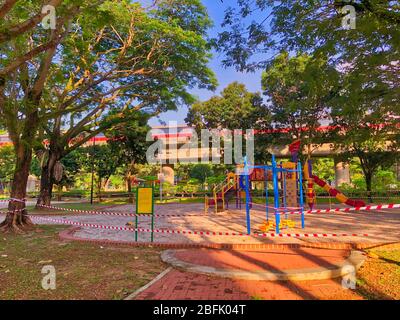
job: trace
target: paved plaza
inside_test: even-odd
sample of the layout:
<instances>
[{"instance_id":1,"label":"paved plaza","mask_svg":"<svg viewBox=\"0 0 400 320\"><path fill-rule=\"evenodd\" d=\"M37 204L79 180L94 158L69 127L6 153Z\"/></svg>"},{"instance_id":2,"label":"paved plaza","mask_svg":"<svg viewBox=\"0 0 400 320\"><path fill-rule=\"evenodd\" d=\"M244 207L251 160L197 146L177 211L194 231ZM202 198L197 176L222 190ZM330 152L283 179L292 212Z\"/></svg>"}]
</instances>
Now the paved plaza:
<instances>
[{"instance_id":1,"label":"paved plaza","mask_svg":"<svg viewBox=\"0 0 400 320\"><path fill-rule=\"evenodd\" d=\"M288 216L297 223L295 228L282 229L282 233L299 234L368 234L368 236L323 237L279 238L249 236L211 235L166 233L167 230L178 231L237 233L246 234L246 222L245 211L233 209L226 212L217 213L211 212L204 214L203 204L164 204L155 206L155 213L164 216L155 218L155 229L160 231L154 234L154 241L158 243L171 243L204 244L208 243L245 244L278 243L295 243L299 244L314 243L387 243L400 241L400 209L367 211L358 211L347 213L306 214L306 228L301 230L300 215L294 214ZM77 214L69 212L54 211L50 209L45 213L56 212L50 218L83 223L88 223L106 226L125 226L134 222L134 217L126 217L90 214ZM107 240L123 242L135 242L135 236L133 232L81 227L73 234L78 238L92 240ZM252 232L260 233L260 227L266 219L264 211L253 209L251 213L251 222ZM120 205L107 208L108 211L124 213L134 213L134 205ZM151 217L142 215L139 219L138 228L151 229ZM149 242L151 238L150 232L138 232L138 242ZM38 221L36 223L51 224L51 221ZM43 215L44 218L49 218L49 215Z\"/></svg>"}]
</instances>

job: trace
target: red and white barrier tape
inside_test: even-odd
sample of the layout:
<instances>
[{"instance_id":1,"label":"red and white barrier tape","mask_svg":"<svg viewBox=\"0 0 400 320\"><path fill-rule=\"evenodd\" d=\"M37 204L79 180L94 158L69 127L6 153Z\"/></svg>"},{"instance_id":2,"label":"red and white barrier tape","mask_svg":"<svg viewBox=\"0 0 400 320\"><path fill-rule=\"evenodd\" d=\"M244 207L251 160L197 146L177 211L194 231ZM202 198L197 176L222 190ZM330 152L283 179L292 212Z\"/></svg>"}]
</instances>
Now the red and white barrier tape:
<instances>
[{"instance_id":1,"label":"red and white barrier tape","mask_svg":"<svg viewBox=\"0 0 400 320\"><path fill-rule=\"evenodd\" d=\"M51 222L58 224L73 225L85 227L95 228L102 229L114 230L121 231L127 231L134 232L135 230L134 228L122 227L119 226L101 225L89 223L85 223L67 220L49 218L45 217L31 216L30 219L35 220Z\"/></svg>"},{"instance_id":2,"label":"red and white barrier tape","mask_svg":"<svg viewBox=\"0 0 400 320\"><path fill-rule=\"evenodd\" d=\"M36 205L39 207L61 211L67 211L77 213L82 213L98 215L108 215L113 216L130 217L134 217L153 216L150 214L139 214L129 213L110 211L100 211L86 210L74 209L58 207L53 206L41 205ZM159 214L154 214L155 217L178 217L199 216L207 216L204 214L197 214L199 215L191 214L167 214L163 215Z\"/></svg>"},{"instance_id":3,"label":"red and white barrier tape","mask_svg":"<svg viewBox=\"0 0 400 320\"><path fill-rule=\"evenodd\" d=\"M256 235L259 237L286 238L316 238L320 237L324 238L331 237L367 237L370 235L366 234L324 234L326 233L320 234L287 234L279 233L281 234L273 233L266 233L268 234L263 233L265 234L260 234Z\"/></svg>"},{"instance_id":4,"label":"red and white barrier tape","mask_svg":"<svg viewBox=\"0 0 400 320\"><path fill-rule=\"evenodd\" d=\"M28 208L20 209L16 209L11 211L7 209L9 208L4 208L2 208L7 210L5 211L1 211L3 209L0 209L0 210L0 214L4 214L15 213L23 212L26 214L24 215L29 215L27 209Z\"/></svg>"},{"instance_id":5,"label":"red and white barrier tape","mask_svg":"<svg viewBox=\"0 0 400 320\"><path fill-rule=\"evenodd\" d=\"M386 204L382 205L370 205L362 207L344 208L326 209L322 209L310 210L304 211L304 214L313 214L334 213L342 212L363 211L369 211L385 209L393 209L400 208L400 204ZM276 214L282 215L287 214L300 214L303 212L299 211L289 211L285 212L275 213ZM257 205L263 206L264 205L256 204Z\"/></svg>"},{"instance_id":6,"label":"red and white barrier tape","mask_svg":"<svg viewBox=\"0 0 400 320\"><path fill-rule=\"evenodd\" d=\"M354 198L361 199L384 199L397 198L400 196L399 194L384 196L374 196L370 197L366 196L354 196L354 197L350 195L346 194L350 199L356 199ZM323 199L330 199L334 200L336 199L335 196L318 196L317 194L316 198Z\"/></svg>"},{"instance_id":7,"label":"red and white barrier tape","mask_svg":"<svg viewBox=\"0 0 400 320\"><path fill-rule=\"evenodd\" d=\"M25 203L26 201L26 199L18 199L14 198L10 198L8 199L1 199L0 202L16 202Z\"/></svg>"},{"instance_id":8,"label":"red and white barrier tape","mask_svg":"<svg viewBox=\"0 0 400 320\"><path fill-rule=\"evenodd\" d=\"M150 232L168 234L196 235L223 236L250 236L247 234L235 232L222 232L200 231L177 230L155 229L154 230L142 228L133 228L117 226L102 225L65 220L41 217L35 216L31 216L31 219L35 220L51 222L59 224L72 225L92 228L112 230L120 231L139 232ZM255 233L251 236L258 237L263 237L280 238L284 237L293 238L313 238L320 237L324 238L329 237L368 237L368 234L288 234L266 233L258 234L260 233Z\"/></svg>"},{"instance_id":9,"label":"red and white barrier tape","mask_svg":"<svg viewBox=\"0 0 400 320\"><path fill-rule=\"evenodd\" d=\"M127 213L120 212L102 211L85 210L75 209L65 208L52 206L44 205L37 205L37 207L56 210L61 211L65 211L77 213L82 213L93 214L102 215L121 216L129 217L142 216L148 216L147 214L139 215Z\"/></svg>"},{"instance_id":10,"label":"red and white barrier tape","mask_svg":"<svg viewBox=\"0 0 400 320\"><path fill-rule=\"evenodd\" d=\"M259 206L261 207L270 209L283 212L284 213L288 213L292 211L293 213L296 210L300 210L303 208L299 207L282 207L276 208L273 206L267 206L263 204L253 203L250 204L254 206Z\"/></svg>"},{"instance_id":11,"label":"red and white barrier tape","mask_svg":"<svg viewBox=\"0 0 400 320\"><path fill-rule=\"evenodd\" d=\"M351 212L356 211L369 211L387 209L393 209L400 208L400 204L387 204L385 205L378 205L361 207L349 208L324 209L320 209L304 211L304 214L312 214L343 213ZM37 205L39 207L61 211L67 211L77 213L83 213L97 215L105 215L125 217L129 217L152 216L149 214L133 214L120 212L104 211L93 211L76 209L64 208L51 206L41 205ZM208 217L204 214L167 214L163 215L159 214L155 214L154 217L203 217L201 216ZM287 214L301 214L301 211L289 211L283 212L284 208L277 208L281 212L277 213L272 212L272 214L284 215ZM266 208L266 206L261 204L253 203L251 204L256 205ZM20 212L26 209L17 209L12 212ZM267 207L269 208L276 209L273 207ZM8 213L6 212L0 212L1 213Z\"/></svg>"},{"instance_id":12,"label":"red and white barrier tape","mask_svg":"<svg viewBox=\"0 0 400 320\"><path fill-rule=\"evenodd\" d=\"M14 213L26 211L26 207L25 209L18 209L11 211L0 211L0 214L3 214ZM3 208L5 209L9 210L7 208Z\"/></svg>"}]
</instances>

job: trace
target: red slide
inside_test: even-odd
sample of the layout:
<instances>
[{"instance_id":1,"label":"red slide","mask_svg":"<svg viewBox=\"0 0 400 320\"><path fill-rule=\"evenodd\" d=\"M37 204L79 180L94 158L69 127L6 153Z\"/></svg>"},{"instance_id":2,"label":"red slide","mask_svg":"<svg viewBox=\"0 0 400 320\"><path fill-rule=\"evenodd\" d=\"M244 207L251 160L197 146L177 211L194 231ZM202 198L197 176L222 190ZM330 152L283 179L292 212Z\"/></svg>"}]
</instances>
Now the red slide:
<instances>
[{"instance_id":1,"label":"red slide","mask_svg":"<svg viewBox=\"0 0 400 320\"><path fill-rule=\"evenodd\" d=\"M329 186L326 182L315 175L312 176L312 177L315 183L321 187L325 190L332 196L336 197L341 203L344 203L350 206L357 207L362 207L366 205L364 201L360 200L350 199L348 198L342 193L338 190Z\"/></svg>"}]
</instances>

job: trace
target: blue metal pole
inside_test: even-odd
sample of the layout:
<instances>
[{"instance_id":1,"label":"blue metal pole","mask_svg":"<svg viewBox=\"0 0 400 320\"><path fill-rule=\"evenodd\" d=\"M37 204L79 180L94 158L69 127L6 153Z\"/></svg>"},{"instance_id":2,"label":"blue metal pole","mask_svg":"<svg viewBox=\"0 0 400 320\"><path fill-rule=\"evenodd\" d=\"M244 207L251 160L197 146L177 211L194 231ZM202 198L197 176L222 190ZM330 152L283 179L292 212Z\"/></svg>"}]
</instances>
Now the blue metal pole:
<instances>
[{"instance_id":1,"label":"blue metal pole","mask_svg":"<svg viewBox=\"0 0 400 320\"><path fill-rule=\"evenodd\" d=\"M272 157L272 167L273 179L274 197L275 217L276 229L276 233L279 234L280 232L280 227L279 229L280 221L280 216L278 208L279 208L279 189L277 171L277 166L274 154Z\"/></svg>"},{"instance_id":2,"label":"blue metal pole","mask_svg":"<svg viewBox=\"0 0 400 320\"><path fill-rule=\"evenodd\" d=\"M283 195L282 197L283 205L285 212L285 217L286 221L288 219L287 208L287 197L286 199L287 191L287 187L286 180L287 172L282 169L281 176L283 188Z\"/></svg>"},{"instance_id":3,"label":"blue metal pole","mask_svg":"<svg viewBox=\"0 0 400 320\"><path fill-rule=\"evenodd\" d=\"M251 233L251 227L250 222L251 224L250 217L250 196L249 169L247 163L247 157L245 157L244 164L245 185L246 201L246 218L247 232L249 236Z\"/></svg>"},{"instance_id":4,"label":"blue metal pole","mask_svg":"<svg viewBox=\"0 0 400 320\"><path fill-rule=\"evenodd\" d=\"M268 222L269 220L269 203L268 186L268 170L266 169L264 169L265 181L265 185L266 201L266 218Z\"/></svg>"},{"instance_id":5,"label":"blue metal pole","mask_svg":"<svg viewBox=\"0 0 400 320\"><path fill-rule=\"evenodd\" d=\"M302 166L300 160L298 163L298 179L299 187L300 199L301 215L301 219L302 227L304 230L305 226L305 222L304 207L304 200L303 191Z\"/></svg>"}]
</instances>

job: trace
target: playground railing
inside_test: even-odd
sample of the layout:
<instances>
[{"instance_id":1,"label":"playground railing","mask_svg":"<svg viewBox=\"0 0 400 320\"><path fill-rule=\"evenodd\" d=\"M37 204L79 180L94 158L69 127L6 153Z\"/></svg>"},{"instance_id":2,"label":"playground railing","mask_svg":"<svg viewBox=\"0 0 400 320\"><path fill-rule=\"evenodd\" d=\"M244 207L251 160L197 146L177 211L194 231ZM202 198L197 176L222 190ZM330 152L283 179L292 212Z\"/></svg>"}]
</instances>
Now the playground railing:
<instances>
[{"instance_id":1,"label":"playground railing","mask_svg":"<svg viewBox=\"0 0 400 320\"><path fill-rule=\"evenodd\" d=\"M204 201L204 208L205 214L207 214L209 210L209 197L207 196L205 196Z\"/></svg>"},{"instance_id":2,"label":"playground railing","mask_svg":"<svg viewBox=\"0 0 400 320\"><path fill-rule=\"evenodd\" d=\"M223 208L225 208L225 195L228 190L235 186L237 182L236 178L234 179L227 177L224 181L214 186L213 191L215 210L216 214L218 211L218 203L217 205L218 199L218 193L221 193L222 207Z\"/></svg>"}]
</instances>

